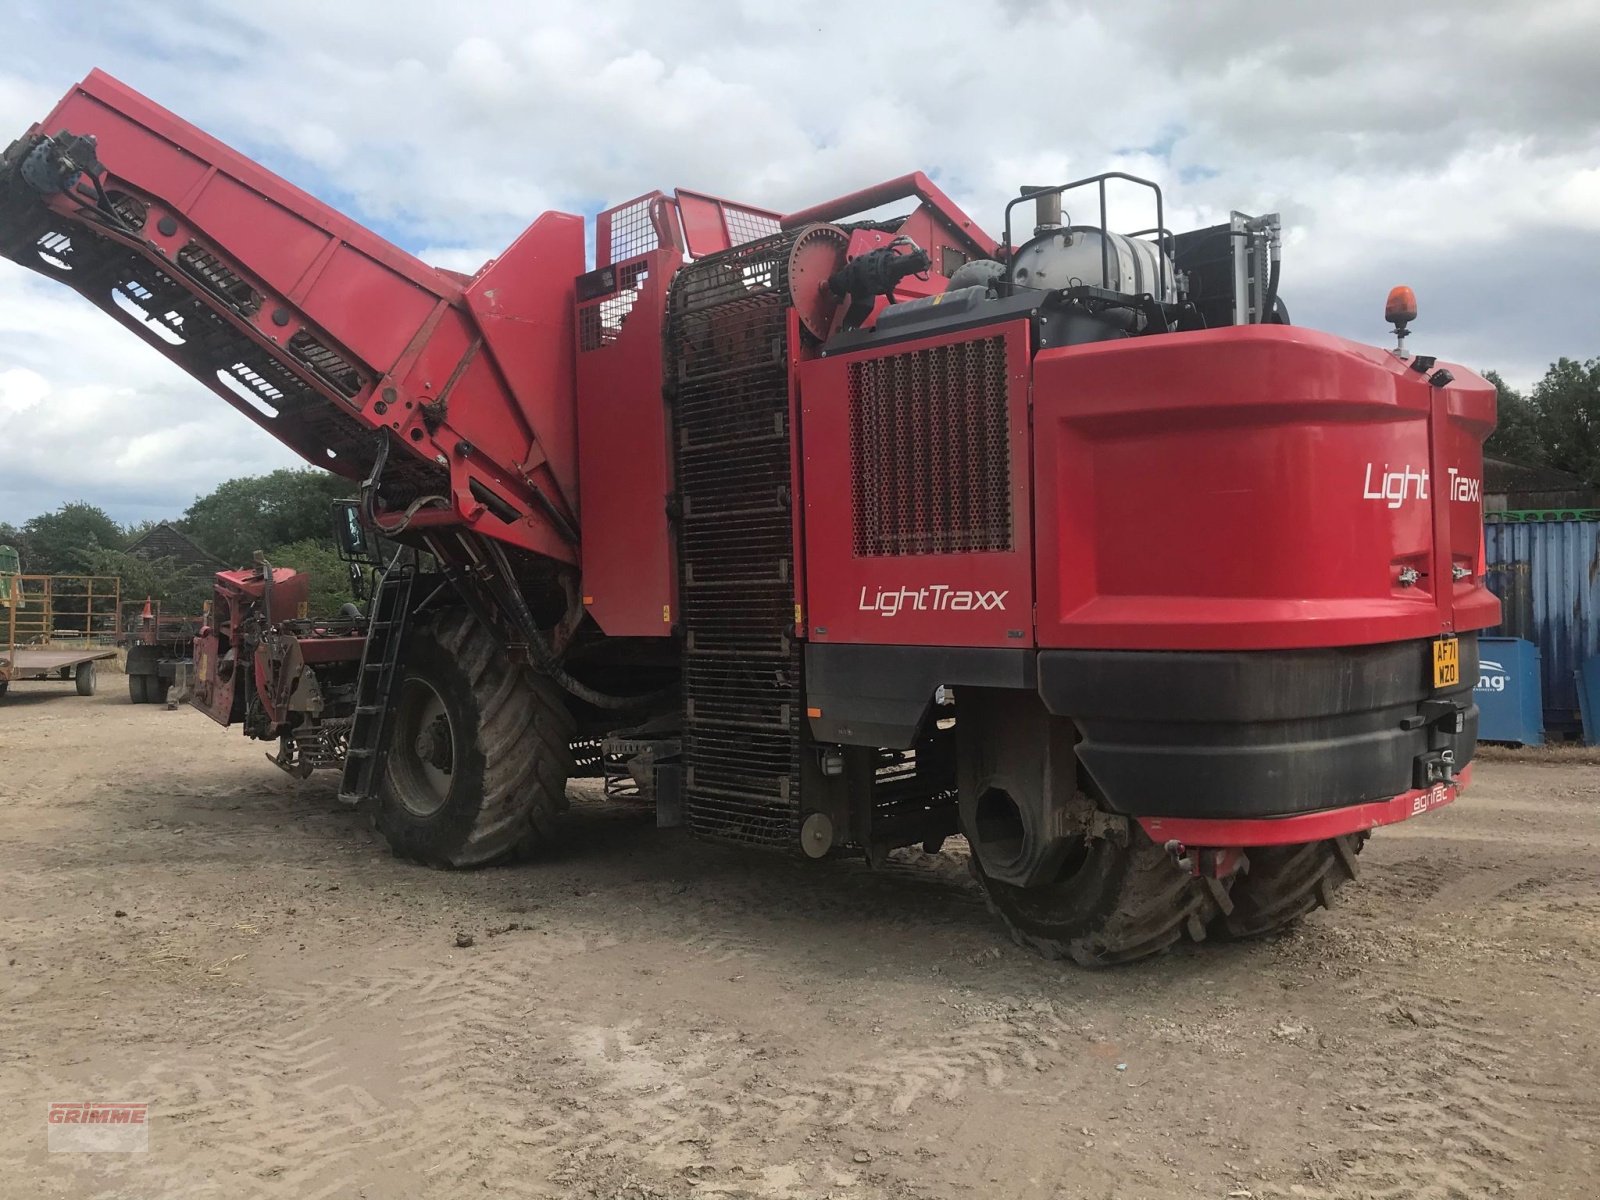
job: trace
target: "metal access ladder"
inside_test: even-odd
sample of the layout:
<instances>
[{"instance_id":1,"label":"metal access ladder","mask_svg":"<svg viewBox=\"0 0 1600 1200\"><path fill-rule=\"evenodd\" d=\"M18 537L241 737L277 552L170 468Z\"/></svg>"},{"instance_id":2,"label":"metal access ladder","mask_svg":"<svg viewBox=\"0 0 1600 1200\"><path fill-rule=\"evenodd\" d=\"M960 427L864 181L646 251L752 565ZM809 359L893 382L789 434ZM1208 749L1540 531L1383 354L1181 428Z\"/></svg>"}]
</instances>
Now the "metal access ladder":
<instances>
[{"instance_id":1,"label":"metal access ladder","mask_svg":"<svg viewBox=\"0 0 1600 1200\"><path fill-rule=\"evenodd\" d=\"M415 570L413 564L394 562L385 573L374 596L359 674L355 706L344 763L339 798L344 804L356 806L375 795L384 768L392 727L394 691L400 679L400 651L409 613Z\"/></svg>"}]
</instances>

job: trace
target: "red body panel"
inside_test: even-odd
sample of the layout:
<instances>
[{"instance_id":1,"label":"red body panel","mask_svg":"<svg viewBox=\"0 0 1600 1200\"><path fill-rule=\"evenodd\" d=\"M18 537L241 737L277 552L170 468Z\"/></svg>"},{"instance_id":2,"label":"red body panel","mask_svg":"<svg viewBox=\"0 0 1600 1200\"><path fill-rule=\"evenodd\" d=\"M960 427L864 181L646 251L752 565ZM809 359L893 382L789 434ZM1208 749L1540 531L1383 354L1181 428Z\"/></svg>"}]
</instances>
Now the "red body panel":
<instances>
[{"instance_id":1,"label":"red body panel","mask_svg":"<svg viewBox=\"0 0 1600 1200\"><path fill-rule=\"evenodd\" d=\"M1250 326L1043 351L1034 363L1034 462L1038 563L1038 644L1047 647L1200 650L1354 645L1434 636L1443 630L1493 625L1498 607L1479 579L1450 580L1451 560L1471 565L1477 556L1477 504L1453 502L1432 482L1452 466L1463 480L1481 480L1480 438L1493 421L1493 389L1463 368L1442 392L1385 351L1294 327ZM1418 572L1414 585L1401 584L1406 569ZM1434 553L1441 536L1455 542Z\"/></svg>"},{"instance_id":2,"label":"red body panel","mask_svg":"<svg viewBox=\"0 0 1600 1200\"><path fill-rule=\"evenodd\" d=\"M578 493L578 453L575 409L568 399L575 394L572 281L584 266L584 222L577 216L551 212L541 216L465 287L463 295L500 378L481 387L460 387L448 418L453 429L491 450L498 449L490 439L507 437L506 416L513 413L523 417L509 456L521 473L534 475L546 462L561 495L576 505ZM507 390L516 403L508 407L503 400Z\"/></svg>"},{"instance_id":3,"label":"red body panel","mask_svg":"<svg viewBox=\"0 0 1600 1200\"><path fill-rule=\"evenodd\" d=\"M674 540L666 509L672 488L667 413L659 385L642 385L663 379L663 318L667 285L682 257L668 248L618 266L638 287L622 288L580 305L577 368L579 402L576 412L583 465L580 488L584 535L582 594L589 615L611 636L665 636L671 633L676 591Z\"/></svg>"},{"instance_id":4,"label":"red body panel","mask_svg":"<svg viewBox=\"0 0 1600 1200\"><path fill-rule=\"evenodd\" d=\"M1022 321L802 363L800 373L804 462L807 622L812 640L900 645L1025 646L1031 638L1032 569L1028 437L1028 329ZM853 550L854 481L861 465L852 461L851 365L997 337L1004 337L1010 438L1010 506L1014 547L1009 551L859 556ZM942 491L958 487L956 481L900 471L897 495L877 498L885 505L902 504L932 515ZM913 404L900 414L906 442L945 436ZM938 458L935 447L919 446L911 451Z\"/></svg>"}]
</instances>

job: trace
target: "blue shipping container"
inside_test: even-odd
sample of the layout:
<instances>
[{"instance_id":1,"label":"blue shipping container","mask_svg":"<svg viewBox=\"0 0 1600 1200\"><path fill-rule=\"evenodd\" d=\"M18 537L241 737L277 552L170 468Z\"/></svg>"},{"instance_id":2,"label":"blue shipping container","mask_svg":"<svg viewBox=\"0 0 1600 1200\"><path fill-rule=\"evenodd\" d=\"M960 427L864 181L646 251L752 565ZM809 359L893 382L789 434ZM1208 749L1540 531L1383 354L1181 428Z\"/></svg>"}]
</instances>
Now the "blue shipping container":
<instances>
[{"instance_id":1,"label":"blue shipping container","mask_svg":"<svg viewBox=\"0 0 1600 1200\"><path fill-rule=\"evenodd\" d=\"M1538 648L1524 639L1483 637L1479 641L1479 678L1474 690L1474 698L1480 709L1479 740L1534 745L1543 745L1542 702L1540 679L1540 657Z\"/></svg>"},{"instance_id":2,"label":"blue shipping container","mask_svg":"<svg viewBox=\"0 0 1600 1200\"><path fill-rule=\"evenodd\" d=\"M1580 664L1600 651L1600 521L1573 520L1488 524L1485 528L1488 586L1503 602L1503 623L1490 634L1528 639L1540 649L1545 730L1577 734L1581 728L1576 675Z\"/></svg>"},{"instance_id":3,"label":"blue shipping container","mask_svg":"<svg viewBox=\"0 0 1600 1200\"><path fill-rule=\"evenodd\" d=\"M1584 741L1591 745L1600 745L1600 654L1586 660L1580 667L1579 675L1580 697L1582 708Z\"/></svg>"}]
</instances>

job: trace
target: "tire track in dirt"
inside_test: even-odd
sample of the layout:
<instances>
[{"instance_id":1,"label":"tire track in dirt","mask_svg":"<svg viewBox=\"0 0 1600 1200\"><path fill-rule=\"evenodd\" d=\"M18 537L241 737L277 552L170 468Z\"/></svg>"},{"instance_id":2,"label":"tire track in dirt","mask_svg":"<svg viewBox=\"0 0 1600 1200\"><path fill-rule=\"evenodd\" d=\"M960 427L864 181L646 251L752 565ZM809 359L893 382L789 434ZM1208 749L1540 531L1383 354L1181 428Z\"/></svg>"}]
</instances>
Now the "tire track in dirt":
<instances>
[{"instance_id":1,"label":"tire track in dirt","mask_svg":"<svg viewBox=\"0 0 1600 1200\"><path fill-rule=\"evenodd\" d=\"M528 1013L541 978L564 961L620 944L613 935L565 930L547 937L528 938L511 953L473 956L470 962L333 977L240 1008L208 1029L214 1048L149 1059L110 1089L151 1103L153 1153L138 1163L137 1179L160 1194L203 1195L210 1173L227 1180L226 1194L291 1195L309 1200L345 1194L389 1171L411 1194L452 1196L468 1185L494 1195L545 1195L526 1161L507 1146L538 1147L531 1089L505 1055L506 1035ZM15 1095L79 1095L84 1087L31 1073L24 1066L0 1073L0 1083Z\"/></svg>"},{"instance_id":2,"label":"tire track in dirt","mask_svg":"<svg viewBox=\"0 0 1600 1200\"><path fill-rule=\"evenodd\" d=\"M1261 1195L1326 1200L1479 1200L1483 1197L1517 1195L1543 1140L1528 1108L1529 1093L1495 1023L1458 999L1365 977L1348 991L1348 1003L1371 1015L1369 1036L1350 1045L1352 1067L1336 1098L1350 1115L1337 1164L1308 1162L1303 1178L1272 1180Z\"/></svg>"}]
</instances>

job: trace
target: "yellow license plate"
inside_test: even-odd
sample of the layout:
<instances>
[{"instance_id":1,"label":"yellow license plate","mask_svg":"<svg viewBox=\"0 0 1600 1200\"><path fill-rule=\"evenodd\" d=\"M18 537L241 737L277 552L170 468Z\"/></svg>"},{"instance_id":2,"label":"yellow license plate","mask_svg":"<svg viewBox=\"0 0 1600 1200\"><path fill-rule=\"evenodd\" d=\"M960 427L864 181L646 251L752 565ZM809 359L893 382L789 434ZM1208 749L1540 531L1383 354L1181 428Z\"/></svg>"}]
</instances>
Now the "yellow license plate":
<instances>
[{"instance_id":1,"label":"yellow license plate","mask_svg":"<svg viewBox=\"0 0 1600 1200\"><path fill-rule=\"evenodd\" d=\"M1436 641L1433 645L1433 679L1435 689L1458 685L1460 680L1459 638L1452 637Z\"/></svg>"}]
</instances>

